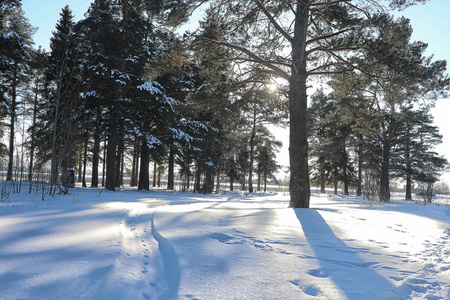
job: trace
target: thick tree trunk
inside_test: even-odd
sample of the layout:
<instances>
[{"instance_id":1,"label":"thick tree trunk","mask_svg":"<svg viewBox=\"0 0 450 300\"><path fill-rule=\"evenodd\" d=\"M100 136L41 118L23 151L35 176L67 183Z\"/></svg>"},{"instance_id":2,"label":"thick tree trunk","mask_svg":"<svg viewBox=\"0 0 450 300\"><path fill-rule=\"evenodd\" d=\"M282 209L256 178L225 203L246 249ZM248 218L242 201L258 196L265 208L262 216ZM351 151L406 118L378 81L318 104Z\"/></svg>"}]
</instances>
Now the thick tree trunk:
<instances>
[{"instance_id":1,"label":"thick tree trunk","mask_svg":"<svg viewBox=\"0 0 450 300\"><path fill-rule=\"evenodd\" d=\"M139 190L149 190L149 181L150 177L149 170L150 163L149 154L149 149L147 143L147 142L144 137L141 143L141 151L140 168L138 187Z\"/></svg>"},{"instance_id":2,"label":"thick tree trunk","mask_svg":"<svg viewBox=\"0 0 450 300\"><path fill-rule=\"evenodd\" d=\"M308 15L309 13L306 1L299 1L297 5L296 17L294 27L294 36L292 42L292 56L293 62L291 70L289 97L290 127L290 144L289 148L290 160L290 170L291 174L290 179L290 207L299 208L309 208L310 204L310 189L308 165L307 117L307 99L306 82L307 78L306 69L306 41L308 21Z\"/></svg>"}]
</instances>

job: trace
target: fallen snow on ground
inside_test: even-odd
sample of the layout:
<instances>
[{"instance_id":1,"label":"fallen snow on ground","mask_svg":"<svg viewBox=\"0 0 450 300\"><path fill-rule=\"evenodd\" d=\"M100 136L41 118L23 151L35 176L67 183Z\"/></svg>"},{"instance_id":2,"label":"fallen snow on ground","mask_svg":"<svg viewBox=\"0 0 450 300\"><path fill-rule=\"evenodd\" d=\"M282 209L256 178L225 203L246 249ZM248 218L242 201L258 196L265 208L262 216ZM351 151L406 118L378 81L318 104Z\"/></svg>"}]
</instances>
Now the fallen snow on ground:
<instances>
[{"instance_id":1,"label":"fallen snow on ground","mask_svg":"<svg viewBox=\"0 0 450 300\"><path fill-rule=\"evenodd\" d=\"M204 195L162 192L108 191L74 188L70 195L40 200L40 196L25 194L11 194L9 200L0 203L0 299L359 299L450 299L450 206L446 204L425 206L408 202L370 203L356 197L323 195L312 195L310 209L289 209L287 195L225 193L221 195Z\"/></svg>"}]
</instances>

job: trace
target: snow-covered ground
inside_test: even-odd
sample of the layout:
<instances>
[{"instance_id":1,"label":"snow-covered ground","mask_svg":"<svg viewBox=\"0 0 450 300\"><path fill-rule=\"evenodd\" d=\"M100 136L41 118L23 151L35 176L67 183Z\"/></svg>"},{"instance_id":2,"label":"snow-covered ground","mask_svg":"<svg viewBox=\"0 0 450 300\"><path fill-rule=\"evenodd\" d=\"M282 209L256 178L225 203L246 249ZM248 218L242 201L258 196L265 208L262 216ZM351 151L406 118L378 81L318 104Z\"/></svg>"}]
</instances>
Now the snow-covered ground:
<instances>
[{"instance_id":1,"label":"snow-covered ground","mask_svg":"<svg viewBox=\"0 0 450 300\"><path fill-rule=\"evenodd\" d=\"M287 195L225 193L221 195L204 195L162 192L108 191L74 188L69 196L60 196L41 201L39 195L11 194L9 199L0 203L0 299L357 299L450 299L450 206L446 204L425 206L408 202L394 202L387 204L371 203L354 197L313 195L311 201L312 209L289 209Z\"/></svg>"}]
</instances>

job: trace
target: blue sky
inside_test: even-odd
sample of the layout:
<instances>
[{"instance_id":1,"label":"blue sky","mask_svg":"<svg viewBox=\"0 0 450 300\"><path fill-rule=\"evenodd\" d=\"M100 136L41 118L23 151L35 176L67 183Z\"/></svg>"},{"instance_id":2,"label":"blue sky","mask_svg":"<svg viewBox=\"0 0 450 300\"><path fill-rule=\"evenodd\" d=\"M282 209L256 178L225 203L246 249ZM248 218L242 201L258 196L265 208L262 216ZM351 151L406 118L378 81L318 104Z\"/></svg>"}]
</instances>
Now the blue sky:
<instances>
[{"instance_id":1,"label":"blue sky","mask_svg":"<svg viewBox=\"0 0 450 300\"><path fill-rule=\"evenodd\" d=\"M450 0L430 0L424 5L418 5L410 7L404 11L395 14L398 15L404 15L410 19L414 31L412 36L413 40L420 40L428 43L428 48L427 55L434 54L435 59L450 61ZM40 45L49 51L49 41L62 8L67 4L72 10L75 16L76 21L83 17L92 0L22 0L22 6L32 25L39 28L34 37L36 47ZM442 99L436 102L436 107L433 111L436 125L441 129L441 133L444 137L444 142L436 149L450 161L450 99ZM450 183L450 175L448 175L445 180Z\"/></svg>"}]
</instances>

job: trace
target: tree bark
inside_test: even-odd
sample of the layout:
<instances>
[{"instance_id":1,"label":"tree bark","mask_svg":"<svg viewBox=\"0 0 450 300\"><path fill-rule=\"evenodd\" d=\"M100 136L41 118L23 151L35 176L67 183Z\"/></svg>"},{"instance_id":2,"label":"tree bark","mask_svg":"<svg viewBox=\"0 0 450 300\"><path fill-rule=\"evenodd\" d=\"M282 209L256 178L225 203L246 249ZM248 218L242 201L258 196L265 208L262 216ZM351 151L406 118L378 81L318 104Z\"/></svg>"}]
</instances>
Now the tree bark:
<instances>
[{"instance_id":1,"label":"tree bark","mask_svg":"<svg viewBox=\"0 0 450 300\"><path fill-rule=\"evenodd\" d=\"M325 165L324 167L325 161L324 163L325 159L324 156L320 156L319 159L320 178L320 193L326 193L325 180Z\"/></svg>"},{"instance_id":2,"label":"tree bark","mask_svg":"<svg viewBox=\"0 0 450 300\"><path fill-rule=\"evenodd\" d=\"M137 140L134 144L133 155L132 164L131 177L130 186L135 187L133 186L138 186L139 170L139 162L138 147ZM149 161L148 164L150 163Z\"/></svg>"},{"instance_id":3,"label":"tree bark","mask_svg":"<svg viewBox=\"0 0 450 300\"><path fill-rule=\"evenodd\" d=\"M140 169L138 185L138 190L149 190L149 182L150 178L149 169L150 164L149 153L149 149L147 143L147 142L144 137L141 142L141 150Z\"/></svg>"},{"instance_id":4,"label":"tree bark","mask_svg":"<svg viewBox=\"0 0 450 300\"><path fill-rule=\"evenodd\" d=\"M115 182L116 188L118 188L123 185L123 159L124 151L125 147L123 137L119 137L116 156L116 162L115 167L116 165L116 174L115 172L116 177Z\"/></svg>"},{"instance_id":5,"label":"tree bark","mask_svg":"<svg viewBox=\"0 0 450 300\"><path fill-rule=\"evenodd\" d=\"M17 92L17 64L15 61L14 66L14 73L12 85L11 105L10 108L10 124L9 151L8 159L7 176L6 181L12 181L13 172L14 152L15 127L16 111L17 102L16 104Z\"/></svg>"},{"instance_id":6,"label":"tree bark","mask_svg":"<svg viewBox=\"0 0 450 300\"><path fill-rule=\"evenodd\" d=\"M111 191L115 191L116 185L116 150L118 142L118 134L116 130L113 130L108 137L108 144L106 150L106 178L105 187L106 189Z\"/></svg>"},{"instance_id":7,"label":"tree bark","mask_svg":"<svg viewBox=\"0 0 450 300\"><path fill-rule=\"evenodd\" d=\"M155 187L156 187L157 175L157 165L156 161L154 161L153 168L153 181L152 186Z\"/></svg>"},{"instance_id":8,"label":"tree bark","mask_svg":"<svg viewBox=\"0 0 450 300\"><path fill-rule=\"evenodd\" d=\"M194 191L196 192L200 192L201 188L201 182L200 184L201 178L201 169L200 164L197 160L196 164L197 166L195 176L195 181L194 186L195 184Z\"/></svg>"},{"instance_id":9,"label":"tree bark","mask_svg":"<svg viewBox=\"0 0 450 300\"><path fill-rule=\"evenodd\" d=\"M390 200L389 174L390 164L390 144L386 137L383 143L383 155L381 165L380 187L380 191L379 198L380 201L389 202Z\"/></svg>"},{"instance_id":10,"label":"tree bark","mask_svg":"<svg viewBox=\"0 0 450 300\"><path fill-rule=\"evenodd\" d=\"M104 143L103 156L102 173L102 186L105 187L105 179L106 171L107 149L107 141L105 138Z\"/></svg>"},{"instance_id":11,"label":"tree bark","mask_svg":"<svg viewBox=\"0 0 450 300\"><path fill-rule=\"evenodd\" d=\"M290 130L290 144L289 148L290 160L290 207L299 208L309 208L310 204L310 191L308 159L307 122L307 91L306 82L307 78L306 65L306 43L308 20L309 12L306 1L299 1L296 8L296 15L294 27L294 36L291 43L292 47L292 57L293 61L291 69L291 76L289 80L290 87L289 94Z\"/></svg>"},{"instance_id":12,"label":"tree bark","mask_svg":"<svg viewBox=\"0 0 450 300\"><path fill-rule=\"evenodd\" d=\"M405 158L406 160L406 188L405 195L406 200L411 200L412 198L412 180L411 176L412 172L411 162L410 147L409 138L406 142Z\"/></svg>"},{"instance_id":13,"label":"tree bark","mask_svg":"<svg viewBox=\"0 0 450 300\"><path fill-rule=\"evenodd\" d=\"M174 151L173 147L170 147L169 152L169 157L168 174L168 178L167 189L170 190L174 190Z\"/></svg>"},{"instance_id":14,"label":"tree bark","mask_svg":"<svg viewBox=\"0 0 450 300\"><path fill-rule=\"evenodd\" d=\"M363 153L363 146L361 142L360 144L359 142L357 151L358 157L358 171L357 190L357 196L362 196L362 175L363 159L362 157ZM360 140L362 141L362 136L360 136Z\"/></svg>"},{"instance_id":15,"label":"tree bark","mask_svg":"<svg viewBox=\"0 0 450 300\"><path fill-rule=\"evenodd\" d=\"M35 94L33 108L33 116L31 130L31 139L30 154L30 158L28 175L29 189L29 193L31 193L32 189L34 165L34 159L35 137L35 129L37 117L37 104L38 100L39 88L38 79L36 79Z\"/></svg>"},{"instance_id":16,"label":"tree bark","mask_svg":"<svg viewBox=\"0 0 450 300\"><path fill-rule=\"evenodd\" d=\"M256 116L257 114L256 109L256 105L254 105L253 112L253 124L252 131L250 139L250 151L249 156L250 154L249 163L249 180L248 178L249 193L253 193L254 192L253 185L253 175L254 155L254 146L255 148L254 142L256 134Z\"/></svg>"},{"instance_id":17,"label":"tree bark","mask_svg":"<svg viewBox=\"0 0 450 300\"><path fill-rule=\"evenodd\" d=\"M98 187L98 181L99 172L98 172L100 157L100 123L99 125L101 115L100 114L100 109L98 109L97 112L97 122L95 126L94 133L94 142L92 154L92 170L91 187Z\"/></svg>"},{"instance_id":18,"label":"tree bark","mask_svg":"<svg viewBox=\"0 0 450 300\"><path fill-rule=\"evenodd\" d=\"M88 136L86 131L85 136L84 151L83 160L83 164L82 181L82 187L87 187L86 180L86 170L87 162L88 144Z\"/></svg>"}]
</instances>

